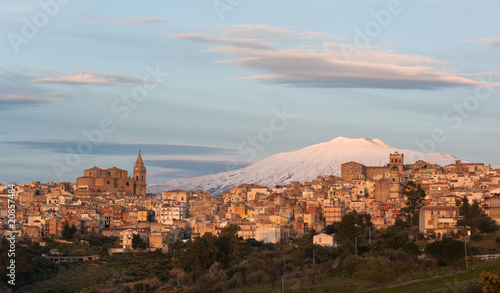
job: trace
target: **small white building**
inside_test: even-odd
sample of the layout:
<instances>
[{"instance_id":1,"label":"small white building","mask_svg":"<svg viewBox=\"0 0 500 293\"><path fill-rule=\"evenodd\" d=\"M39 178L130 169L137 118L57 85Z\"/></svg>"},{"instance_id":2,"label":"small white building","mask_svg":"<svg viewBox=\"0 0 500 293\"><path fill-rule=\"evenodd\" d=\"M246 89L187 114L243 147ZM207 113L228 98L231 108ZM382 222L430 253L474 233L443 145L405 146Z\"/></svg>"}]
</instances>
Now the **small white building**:
<instances>
[{"instance_id":1,"label":"small white building","mask_svg":"<svg viewBox=\"0 0 500 293\"><path fill-rule=\"evenodd\" d=\"M314 235L313 238L313 243L317 245L332 247L336 247L337 246L336 244L335 237L332 235L327 234L323 233L319 233L321 234Z\"/></svg>"}]
</instances>

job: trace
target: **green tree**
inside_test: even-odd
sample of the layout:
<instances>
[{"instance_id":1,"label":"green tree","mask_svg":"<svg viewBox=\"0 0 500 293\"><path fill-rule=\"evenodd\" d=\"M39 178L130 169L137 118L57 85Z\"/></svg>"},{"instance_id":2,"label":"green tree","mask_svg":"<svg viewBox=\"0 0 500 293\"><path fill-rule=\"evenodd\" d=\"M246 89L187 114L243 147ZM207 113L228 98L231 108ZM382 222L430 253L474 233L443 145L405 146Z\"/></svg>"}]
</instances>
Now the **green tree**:
<instances>
[{"instance_id":1,"label":"green tree","mask_svg":"<svg viewBox=\"0 0 500 293\"><path fill-rule=\"evenodd\" d=\"M341 221L337 226L338 232L338 237L343 240L355 241L354 240L355 237L359 237L368 233L368 229L373 226L370 215L366 213L358 213L355 211L353 211L343 217Z\"/></svg>"},{"instance_id":2,"label":"green tree","mask_svg":"<svg viewBox=\"0 0 500 293\"><path fill-rule=\"evenodd\" d=\"M476 219L474 223L478 230L482 233L489 233L494 232L499 229L499 227L495 220L489 217L481 217L477 219Z\"/></svg>"},{"instance_id":3,"label":"green tree","mask_svg":"<svg viewBox=\"0 0 500 293\"><path fill-rule=\"evenodd\" d=\"M218 251L216 243L217 241L217 237L207 232L202 237L198 237L193 241L187 244L184 251L183 255L182 264L186 271L202 270L207 269L216 261Z\"/></svg>"},{"instance_id":4,"label":"green tree","mask_svg":"<svg viewBox=\"0 0 500 293\"><path fill-rule=\"evenodd\" d=\"M481 208L479 207L479 203L476 201L474 201L469 210L469 214L468 218L471 221L466 224L472 227L475 227L475 222L481 215Z\"/></svg>"},{"instance_id":5,"label":"green tree","mask_svg":"<svg viewBox=\"0 0 500 293\"><path fill-rule=\"evenodd\" d=\"M419 213L420 209L423 205L423 201L426 195L424 190L420 187L422 186L416 184L412 181L409 181L403 186L402 195L407 198L406 207L401 209L401 215L404 219L409 225L417 226L419 219Z\"/></svg>"},{"instance_id":6,"label":"green tree","mask_svg":"<svg viewBox=\"0 0 500 293\"><path fill-rule=\"evenodd\" d=\"M338 230L336 226L332 224L331 225L327 225L325 229L326 234L333 235L331 234L338 233Z\"/></svg>"},{"instance_id":7,"label":"green tree","mask_svg":"<svg viewBox=\"0 0 500 293\"><path fill-rule=\"evenodd\" d=\"M464 246L464 242L450 238L445 237L443 240L427 244L424 251L426 255L430 255L436 259L449 265L459 260L463 260L465 255Z\"/></svg>"},{"instance_id":8,"label":"green tree","mask_svg":"<svg viewBox=\"0 0 500 293\"><path fill-rule=\"evenodd\" d=\"M470 225L468 220L470 211L470 207L471 208L467 197L465 195L462 199L459 211L460 216L464 216L465 222L468 224L466 225Z\"/></svg>"},{"instance_id":9,"label":"green tree","mask_svg":"<svg viewBox=\"0 0 500 293\"><path fill-rule=\"evenodd\" d=\"M218 258L219 262L223 258L229 261L229 260L233 254L238 248L240 244L240 240L237 235L237 232L242 229L238 225L232 224L223 228L218 238L217 239L216 244L218 251Z\"/></svg>"},{"instance_id":10,"label":"green tree","mask_svg":"<svg viewBox=\"0 0 500 293\"><path fill-rule=\"evenodd\" d=\"M63 239L68 241L73 239L74 235L77 231L77 228L73 225L69 226L68 223L65 223L64 228L63 226L62 237Z\"/></svg>"},{"instance_id":11,"label":"green tree","mask_svg":"<svg viewBox=\"0 0 500 293\"><path fill-rule=\"evenodd\" d=\"M142 238L141 238L139 234L133 234L132 243L132 248L135 249L144 249L146 248L146 244Z\"/></svg>"}]
</instances>

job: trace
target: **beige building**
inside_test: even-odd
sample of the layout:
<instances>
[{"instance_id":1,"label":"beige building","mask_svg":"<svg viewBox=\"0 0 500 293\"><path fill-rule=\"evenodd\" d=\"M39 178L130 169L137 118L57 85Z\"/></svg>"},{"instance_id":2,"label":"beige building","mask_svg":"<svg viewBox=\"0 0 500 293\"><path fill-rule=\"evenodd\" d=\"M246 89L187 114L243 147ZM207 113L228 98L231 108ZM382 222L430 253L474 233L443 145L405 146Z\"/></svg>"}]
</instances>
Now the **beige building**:
<instances>
[{"instance_id":1,"label":"beige building","mask_svg":"<svg viewBox=\"0 0 500 293\"><path fill-rule=\"evenodd\" d=\"M366 171L366 167L362 164L355 162L350 162L341 164L341 175L342 179L349 181L350 181L354 179L365 179Z\"/></svg>"},{"instance_id":2,"label":"beige building","mask_svg":"<svg viewBox=\"0 0 500 293\"><path fill-rule=\"evenodd\" d=\"M498 197L490 197L485 199L484 210L485 208L486 215L490 217L496 221L500 224L500 197L496 196Z\"/></svg>"},{"instance_id":3,"label":"beige building","mask_svg":"<svg viewBox=\"0 0 500 293\"><path fill-rule=\"evenodd\" d=\"M341 206L337 206L325 207L324 210L325 224L328 225L332 224L335 222L341 222L342 218L346 214L346 210L344 205L339 205Z\"/></svg>"},{"instance_id":4,"label":"beige building","mask_svg":"<svg viewBox=\"0 0 500 293\"><path fill-rule=\"evenodd\" d=\"M455 206L424 206L420 208L419 219L419 228L420 232L425 233L435 233L441 236L452 231L456 232L461 229L457 225L457 221L464 217L459 217L459 207Z\"/></svg>"},{"instance_id":5,"label":"beige building","mask_svg":"<svg viewBox=\"0 0 500 293\"><path fill-rule=\"evenodd\" d=\"M162 199L165 201L173 201L177 202L188 203L192 196L192 193L187 191L179 190L171 190L173 191L163 192L162 195Z\"/></svg>"},{"instance_id":6,"label":"beige building","mask_svg":"<svg viewBox=\"0 0 500 293\"><path fill-rule=\"evenodd\" d=\"M94 167L86 170L84 170L84 176L77 178L76 184L78 189L74 193L76 197L84 197L97 196L104 192L121 194L126 195L131 195L141 197L145 197L146 193L146 169L144 166L141 153L139 152L134 169L133 178L128 177L128 171L114 167L106 169L102 169L98 167Z\"/></svg>"}]
</instances>

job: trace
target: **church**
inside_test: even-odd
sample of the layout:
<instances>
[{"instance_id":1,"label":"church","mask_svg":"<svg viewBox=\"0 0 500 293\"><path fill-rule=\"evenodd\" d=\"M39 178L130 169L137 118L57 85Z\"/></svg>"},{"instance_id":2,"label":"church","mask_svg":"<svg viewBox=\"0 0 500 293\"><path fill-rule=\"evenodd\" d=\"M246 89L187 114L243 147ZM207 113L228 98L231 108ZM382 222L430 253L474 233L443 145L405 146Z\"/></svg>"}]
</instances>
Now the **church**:
<instances>
[{"instance_id":1,"label":"church","mask_svg":"<svg viewBox=\"0 0 500 293\"><path fill-rule=\"evenodd\" d=\"M128 171L116 167L112 167L107 169L103 169L96 167L84 170L84 176L77 178L76 182L77 188L75 192L75 197L88 197L97 196L103 193L107 193L118 196L131 196L144 198L146 195L146 172L140 150L134 167L132 179L128 175Z\"/></svg>"}]
</instances>

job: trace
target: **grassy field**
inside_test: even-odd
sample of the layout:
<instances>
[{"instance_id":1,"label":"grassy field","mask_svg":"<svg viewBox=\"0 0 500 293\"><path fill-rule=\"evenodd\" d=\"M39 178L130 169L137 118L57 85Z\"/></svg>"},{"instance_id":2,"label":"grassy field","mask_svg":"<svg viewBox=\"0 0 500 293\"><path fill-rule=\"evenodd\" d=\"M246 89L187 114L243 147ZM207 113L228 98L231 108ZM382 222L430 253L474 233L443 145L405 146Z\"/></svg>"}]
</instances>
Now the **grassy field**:
<instances>
[{"instance_id":1,"label":"grassy field","mask_svg":"<svg viewBox=\"0 0 500 293\"><path fill-rule=\"evenodd\" d=\"M439 292L464 292L464 288L475 289L482 288L482 283L479 274L483 271L487 271L500 273L500 260L485 262L471 262L469 271L455 269L448 267L443 267L438 270L430 272L417 272L413 275L402 279L396 283L380 285L364 280L355 279L347 277L338 277L330 279L324 276L318 278L314 284L310 277L285 279L284 286L286 292L316 293L339 292L364 292L373 293L392 292L419 293L424 292L428 293ZM278 293L282 292L282 282L281 280L275 284L274 288L270 285L257 286L243 290L241 289L228 291L234 293L246 292L247 293L263 293L274 292Z\"/></svg>"}]
</instances>

